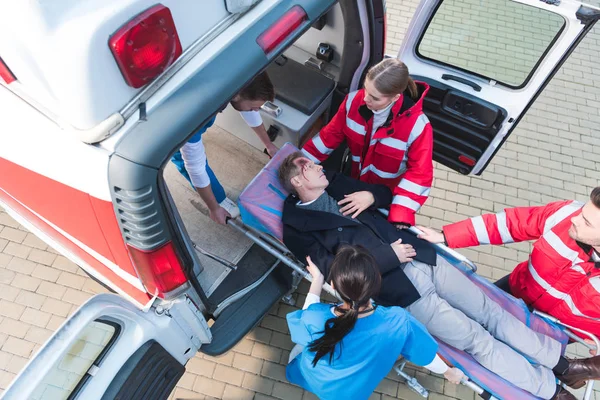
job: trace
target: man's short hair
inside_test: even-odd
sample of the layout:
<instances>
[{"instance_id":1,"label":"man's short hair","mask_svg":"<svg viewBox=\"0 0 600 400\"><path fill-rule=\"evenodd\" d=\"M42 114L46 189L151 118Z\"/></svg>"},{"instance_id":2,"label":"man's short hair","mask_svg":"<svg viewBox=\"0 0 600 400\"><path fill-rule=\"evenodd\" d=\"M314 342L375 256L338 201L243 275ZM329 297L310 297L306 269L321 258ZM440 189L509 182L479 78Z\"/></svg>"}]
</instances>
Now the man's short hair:
<instances>
[{"instance_id":1,"label":"man's short hair","mask_svg":"<svg viewBox=\"0 0 600 400\"><path fill-rule=\"evenodd\" d=\"M593 189L590 195L590 199L592 203L595 207L600 208L600 186Z\"/></svg>"},{"instance_id":2,"label":"man's short hair","mask_svg":"<svg viewBox=\"0 0 600 400\"><path fill-rule=\"evenodd\" d=\"M265 102L268 101L274 101L275 96L275 92L274 87L269 77L266 72L263 72L258 75L245 87L237 94L244 100L260 100Z\"/></svg>"},{"instance_id":3,"label":"man's short hair","mask_svg":"<svg viewBox=\"0 0 600 400\"><path fill-rule=\"evenodd\" d=\"M300 174L301 170L301 166L294 162L298 159L306 156L300 151L296 151L285 158L281 164L278 170L278 178L283 187L289 192L293 194L297 195L295 188L291 182L291 178L292 178Z\"/></svg>"}]
</instances>

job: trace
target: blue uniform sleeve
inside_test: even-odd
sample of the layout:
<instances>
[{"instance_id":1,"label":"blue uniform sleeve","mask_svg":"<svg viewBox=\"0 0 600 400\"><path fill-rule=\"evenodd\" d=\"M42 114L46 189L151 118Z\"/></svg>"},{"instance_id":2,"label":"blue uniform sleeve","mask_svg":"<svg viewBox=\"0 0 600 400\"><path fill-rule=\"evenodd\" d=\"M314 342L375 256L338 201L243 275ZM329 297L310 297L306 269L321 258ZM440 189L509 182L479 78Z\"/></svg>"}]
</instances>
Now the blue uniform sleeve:
<instances>
[{"instance_id":1,"label":"blue uniform sleeve","mask_svg":"<svg viewBox=\"0 0 600 400\"><path fill-rule=\"evenodd\" d=\"M289 313L286 317L291 337L291 339L293 342L302 346L307 346L313 340L310 332L305 324L302 320L302 315L304 312L304 310L299 310L294 312Z\"/></svg>"},{"instance_id":2,"label":"blue uniform sleeve","mask_svg":"<svg viewBox=\"0 0 600 400\"><path fill-rule=\"evenodd\" d=\"M216 119L216 116L214 116L204 125L199 128L195 133L188 141L188 143L196 143L200 141L201 141L202 135L209 128L213 125Z\"/></svg>"},{"instance_id":3,"label":"blue uniform sleeve","mask_svg":"<svg viewBox=\"0 0 600 400\"><path fill-rule=\"evenodd\" d=\"M407 312L407 327L405 344L401 352L402 356L416 365L423 366L427 365L433 361L437 352L438 347L437 343L424 326Z\"/></svg>"}]
</instances>

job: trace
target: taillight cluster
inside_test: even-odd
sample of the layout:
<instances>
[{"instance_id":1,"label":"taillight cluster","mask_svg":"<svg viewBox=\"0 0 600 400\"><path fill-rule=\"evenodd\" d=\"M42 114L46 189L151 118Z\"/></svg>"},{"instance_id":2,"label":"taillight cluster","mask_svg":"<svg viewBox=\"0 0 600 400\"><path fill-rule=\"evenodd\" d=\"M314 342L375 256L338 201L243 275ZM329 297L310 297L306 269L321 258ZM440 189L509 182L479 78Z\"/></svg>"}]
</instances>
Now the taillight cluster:
<instances>
[{"instance_id":1,"label":"taillight cluster","mask_svg":"<svg viewBox=\"0 0 600 400\"><path fill-rule=\"evenodd\" d=\"M176 289L188 281L180 261L175 252L172 242L168 242L157 249L146 251L138 249L130 245L127 246L130 257L135 269L147 292L153 295L164 299L166 294Z\"/></svg>"},{"instance_id":2,"label":"taillight cluster","mask_svg":"<svg viewBox=\"0 0 600 400\"><path fill-rule=\"evenodd\" d=\"M128 22L109 38L109 46L128 85L137 88L142 87L157 77L181 55L182 48L171 12L167 7L159 4L140 14Z\"/></svg>"},{"instance_id":3,"label":"taillight cluster","mask_svg":"<svg viewBox=\"0 0 600 400\"><path fill-rule=\"evenodd\" d=\"M0 78L7 84L9 84L15 81L16 79L15 77L10 70L6 65L2 59L1 57L0 60Z\"/></svg>"},{"instance_id":4,"label":"taillight cluster","mask_svg":"<svg viewBox=\"0 0 600 400\"><path fill-rule=\"evenodd\" d=\"M307 14L301 6L297 5L291 8L277 21L272 25L257 38L257 43L267 55L274 50L288 37L307 20Z\"/></svg>"}]
</instances>

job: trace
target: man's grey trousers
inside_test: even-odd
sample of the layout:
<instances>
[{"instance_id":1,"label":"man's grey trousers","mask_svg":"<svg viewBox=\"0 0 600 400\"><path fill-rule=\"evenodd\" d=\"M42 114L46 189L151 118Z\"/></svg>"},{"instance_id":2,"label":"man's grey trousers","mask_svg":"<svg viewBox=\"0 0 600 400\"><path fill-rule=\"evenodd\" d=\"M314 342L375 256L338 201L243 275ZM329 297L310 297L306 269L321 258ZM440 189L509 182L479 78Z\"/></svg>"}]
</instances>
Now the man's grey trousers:
<instances>
[{"instance_id":1,"label":"man's grey trousers","mask_svg":"<svg viewBox=\"0 0 600 400\"><path fill-rule=\"evenodd\" d=\"M422 298L406 308L415 318L425 325L429 332L444 342L471 355L483 366L517 386L543 399L550 399L556 391L556 381L552 369L558 362L561 352L561 344L553 339L533 331L489 298L474 284L457 269L451 265L443 257L437 256L437 267L414 261L405 265L404 271L420 294ZM536 364L532 365L523 355Z\"/></svg>"}]
</instances>

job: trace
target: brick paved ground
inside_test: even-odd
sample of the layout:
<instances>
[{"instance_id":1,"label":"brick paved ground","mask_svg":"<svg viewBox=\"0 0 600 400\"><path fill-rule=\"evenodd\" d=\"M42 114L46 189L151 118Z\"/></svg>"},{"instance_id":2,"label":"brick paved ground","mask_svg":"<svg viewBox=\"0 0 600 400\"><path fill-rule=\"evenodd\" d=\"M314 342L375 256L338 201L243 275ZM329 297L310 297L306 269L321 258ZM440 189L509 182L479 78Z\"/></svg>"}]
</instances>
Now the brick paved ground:
<instances>
[{"instance_id":1,"label":"brick paved ground","mask_svg":"<svg viewBox=\"0 0 600 400\"><path fill-rule=\"evenodd\" d=\"M600 28L595 28L581 44L535 104L488 168L483 177L466 177L436 165L434 188L418 219L419 223L439 228L444 224L486 212L499 211L505 207L542 204L557 199L577 199L585 201L592 187L600 184L600 154L591 147L600 141ZM65 318L90 296L103 290L77 267L19 226L5 213L0 211L0 394L29 359ZM293 308L279 303L261 324L232 351L220 358L197 356L187 364L187 372L178 384L171 398L274 399L313 399L313 396L286 382L284 368L291 346L284 317ZM480 274L496 280L511 271L518 261L526 259L530 246L527 242L503 247L483 247L462 252L478 264ZM388 54L397 51L418 2L414 0L388 0ZM430 399L473 399L473 394L464 388L446 384L438 377L412 370L432 392ZM394 399L419 399L391 374L378 387L371 399ZM303 295L299 293L299 305L303 300ZM307 292L304 285L300 293Z\"/></svg>"}]
</instances>

